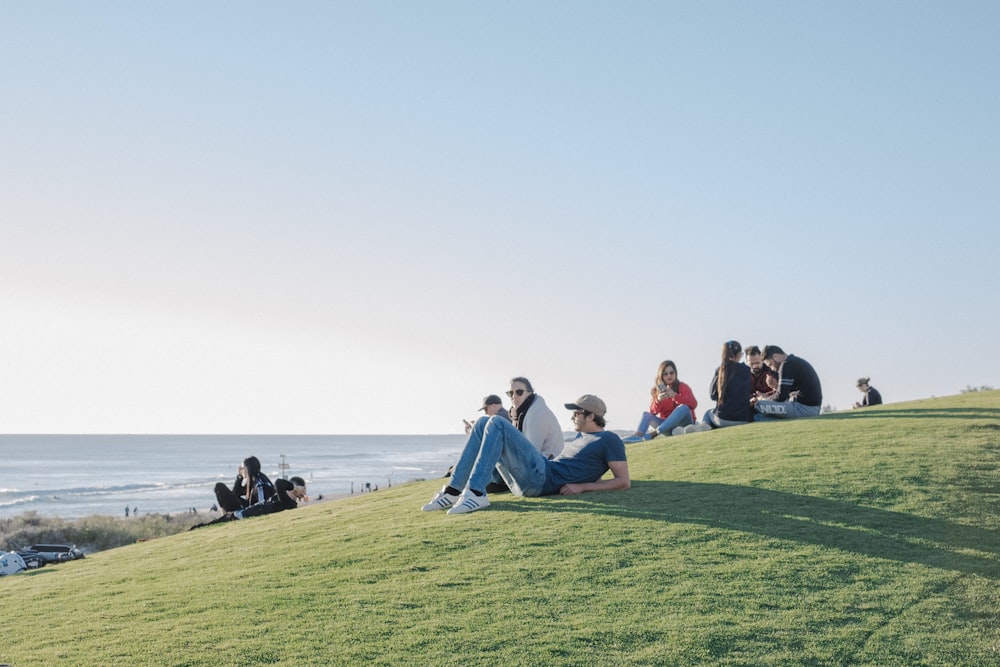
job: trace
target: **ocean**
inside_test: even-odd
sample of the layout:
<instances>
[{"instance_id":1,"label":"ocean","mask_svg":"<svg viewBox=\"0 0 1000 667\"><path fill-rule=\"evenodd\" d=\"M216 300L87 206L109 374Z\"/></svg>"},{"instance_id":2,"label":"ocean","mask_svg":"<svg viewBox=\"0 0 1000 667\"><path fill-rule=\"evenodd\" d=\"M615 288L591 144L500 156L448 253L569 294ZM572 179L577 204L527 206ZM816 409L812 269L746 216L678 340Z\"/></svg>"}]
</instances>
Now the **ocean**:
<instances>
[{"instance_id":1,"label":"ocean","mask_svg":"<svg viewBox=\"0 0 1000 667\"><path fill-rule=\"evenodd\" d=\"M249 435L0 435L0 517L12 517L32 510L42 516L71 519L95 514L124 516L126 507L133 512L170 514L209 510L215 502L213 487L219 481L232 485L238 466L246 456L256 455L271 480L297 475L305 479L311 497L360 493L418 479L440 478L457 459L466 438L462 435L357 435Z\"/></svg>"}]
</instances>

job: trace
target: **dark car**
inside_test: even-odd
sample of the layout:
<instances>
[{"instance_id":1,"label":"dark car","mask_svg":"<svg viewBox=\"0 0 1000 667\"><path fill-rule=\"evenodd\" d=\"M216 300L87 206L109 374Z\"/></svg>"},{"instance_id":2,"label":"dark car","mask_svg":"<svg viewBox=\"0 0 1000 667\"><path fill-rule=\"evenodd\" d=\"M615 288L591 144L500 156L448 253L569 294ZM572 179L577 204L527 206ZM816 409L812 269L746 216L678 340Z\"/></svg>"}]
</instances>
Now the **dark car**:
<instances>
[{"instance_id":1,"label":"dark car","mask_svg":"<svg viewBox=\"0 0 1000 667\"><path fill-rule=\"evenodd\" d=\"M84 553L76 545L54 544L35 544L30 547L30 550L36 552L48 563L54 563L83 558L85 557Z\"/></svg>"}]
</instances>

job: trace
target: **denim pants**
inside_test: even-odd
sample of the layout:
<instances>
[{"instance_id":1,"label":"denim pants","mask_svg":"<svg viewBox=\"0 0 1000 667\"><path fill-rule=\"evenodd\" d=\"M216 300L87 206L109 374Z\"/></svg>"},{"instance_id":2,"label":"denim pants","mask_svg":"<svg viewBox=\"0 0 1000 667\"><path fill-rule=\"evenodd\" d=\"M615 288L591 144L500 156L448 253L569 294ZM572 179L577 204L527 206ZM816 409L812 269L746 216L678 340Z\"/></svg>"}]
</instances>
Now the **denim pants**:
<instances>
[{"instance_id":1,"label":"denim pants","mask_svg":"<svg viewBox=\"0 0 1000 667\"><path fill-rule=\"evenodd\" d=\"M483 416L478 419L470 434L459 460L454 469L449 485L458 489L468 488L483 492L493 476L494 470L498 471L513 493L522 496L537 496L541 494L546 478L547 471L546 460L523 434L507 420L498 416L491 417Z\"/></svg>"},{"instance_id":2,"label":"denim pants","mask_svg":"<svg viewBox=\"0 0 1000 667\"><path fill-rule=\"evenodd\" d=\"M754 418L757 422L779 419L791 419L818 416L821 411L821 406L808 406L796 401L759 401L755 404L755 408L758 413Z\"/></svg>"},{"instance_id":3,"label":"denim pants","mask_svg":"<svg viewBox=\"0 0 1000 667\"><path fill-rule=\"evenodd\" d=\"M714 428L722 428L731 426L744 425L749 422L743 421L738 421L723 419L718 416L714 409L713 409L706 412L703 418L703 423L707 424Z\"/></svg>"},{"instance_id":4,"label":"denim pants","mask_svg":"<svg viewBox=\"0 0 1000 667\"><path fill-rule=\"evenodd\" d=\"M686 426L694 423L694 418L691 409L686 405L681 404L676 406L667 418L660 423L657 429L661 434L670 436L676 427L681 426Z\"/></svg>"}]
</instances>

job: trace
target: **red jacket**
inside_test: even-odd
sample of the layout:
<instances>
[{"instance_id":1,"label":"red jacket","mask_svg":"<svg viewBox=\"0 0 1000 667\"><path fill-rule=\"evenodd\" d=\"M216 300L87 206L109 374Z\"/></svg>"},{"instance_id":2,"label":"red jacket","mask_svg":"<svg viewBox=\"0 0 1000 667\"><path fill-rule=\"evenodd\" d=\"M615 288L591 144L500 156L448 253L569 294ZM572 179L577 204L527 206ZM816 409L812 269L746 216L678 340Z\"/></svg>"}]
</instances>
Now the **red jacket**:
<instances>
[{"instance_id":1,"label":"red jacket","mask_svg":"<svg viewBox=\"0 0 1000 667\"><path fill-rule=\"evenodd\" d=\"M653 397L650 406L650 412L654 414L661 419L666 419L679 404L688 405L692 412L692 417L694 417L697 406L697 401L690 387L685 383L679 381L679 387L676 393L673 397L665 398L662 401L656 400L657 390L653 388Z\"/></svg>"}]
</instances>

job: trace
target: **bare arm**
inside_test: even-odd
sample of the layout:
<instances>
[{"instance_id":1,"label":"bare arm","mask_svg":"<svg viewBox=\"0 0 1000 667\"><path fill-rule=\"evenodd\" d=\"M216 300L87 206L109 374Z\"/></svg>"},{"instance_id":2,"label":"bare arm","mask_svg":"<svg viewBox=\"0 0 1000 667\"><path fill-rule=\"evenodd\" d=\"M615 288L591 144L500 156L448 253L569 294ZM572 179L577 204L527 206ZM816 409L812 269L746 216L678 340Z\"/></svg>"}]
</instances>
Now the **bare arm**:
<instances>
[{"instance_id":1,"label":"bare arm","mask_svg":"<svg viewBox=\"0 0 1000 667\"><path fill-rule=\"evenodd\" d=\"M631 485L627 461L613 461L608 463L613 476L611 479L602 479L595 482L576 484L567 484L560 488L560 495L573 495L587 492L621 490L629 489Z\"/></svg>"}]
</instances>

